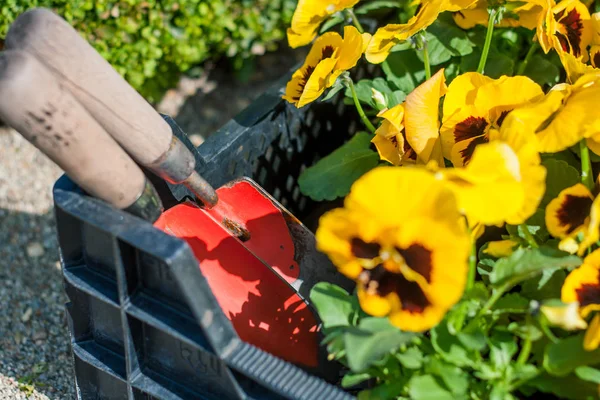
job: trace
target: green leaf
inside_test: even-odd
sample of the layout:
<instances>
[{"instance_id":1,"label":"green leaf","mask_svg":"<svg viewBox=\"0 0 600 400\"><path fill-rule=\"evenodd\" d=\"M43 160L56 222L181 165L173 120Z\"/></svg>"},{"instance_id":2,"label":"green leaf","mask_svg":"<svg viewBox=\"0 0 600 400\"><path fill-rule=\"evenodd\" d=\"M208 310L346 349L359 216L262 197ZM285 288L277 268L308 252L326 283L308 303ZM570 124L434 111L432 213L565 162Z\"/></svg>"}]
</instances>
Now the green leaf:
<instances>
[{"instance_id":1,"label":"green leaf","mask_svg":"<svg viewBox=\"0 0 600 400\"><path fill-rule=\"evenodd\" d=\"M521 293L529 298L540 301L548 299L559 298L561 293L561 289L567 274L566 271L555 268L549 268L544 270L541 276L530 279L524 282L521 286Z\"/></svg>"},{"instance_id":2,"label":"green leaf","mask_svg":"<svg viewBox=\"0 0 600 400\"><path fill-rule=\"evenodd\" d=\"M544 208L552 199L556 198L561 191L580 182L580 176L578 171L564 161L552 159L545 159L542 164L546 167L547 172L546 179L546 191L539 207Z\"/></svg>"},{"instance_id":3,"label":"green leaf","mask_svg":"<svg viewBox=\"0 0 600 400\"><path fill-rule=\"evenodd\" d=\"M387 318L376 318L371 317L362 319L358 327L348 329L344 335L344 340L348 364L351 370L355 372L362 372L375 362L380 360L403 344L408 343L415 335L414 333L404 332L391 325Z\"/></svg>"},{"instance_id":4,"label":"green leaf","mask_svg":"<svg viewBox=\"0 0 600 400\"><path fill-rule=\"evenodd\" d=\"M498 300L493 307L494 311L502 313L511 312L518 312L525 311L529 309L529 300L517 293L510 293L505 295Z\"/></svg>"},{"instance_id":5,"label":"green leaf","mask_svg":"<svg viewBox=\"0 0 600 400\"><path fill-rule=\"evenodd\" d=\"M321 101L323 102L328 100L335 96L338 93L343 89L344 89L344 84L343 84L341 79L337 79L327 94Z\"/></svg>"},{"instance_id":6,"label":"green leaf","mask_svg":"<svg viewBox=\"0 0 600 400\"><path fill-rule=\"evenodd\" d=\"M361 391L358 396L358 400L373 400L392 399L396 399L404 391L405 387L405 382L401 381L399 382L395 382L385 383L380 385L373 389Z\"/></svg>"},{"instance_id":7,"label":"green leaf","mask_svg":"<svg viewBox=\"0 0 600 400\"><path fill-rule=\"evenodd\" d=\"M372 378L372 375L369 373L360 373L358 374L348 373L342 378L341 385L344 388L350 388Z\"/></svg>"},{"instance_id":8,"label":"green leaf","mask_svg":"<svg viewBox=\"0 0 600 400\"><path fill-rule=\"evenodd\" d=\"M377 153L370 149L372 135L364 132L359 132L347 142L328 156L322 159L313 166L307 169L300 175L298 183L302 193L317 201L328 200L333 200L348 194L353 183L364 174L378 165L379 157Z\"/></svg>"},{"instance_id":9,"label":"green leaf","mask_svg":"<svg viewBox=\"0 0 600 400\"><path fill-rule=\"evenodd\" d=\"M352 296L347 293L343 288L333 284L325 282L318 282L312 289L310 295L311 302L315 306L325 329L333 327L350 325L350 318L354 310L354 304L352 300Z\"/></svg>"},{"instance_id":10,"label":"green leaf","mask_svg":"<svg viewBox=\"0 0 600 400\"><path fill-rule=\"evenodd\" d=\"M396 1L384 0L377 0L365 4L365 5L359 7L355 9L355 14L358 15L368 14L369 12L382 9L397 8L401 7L400 3Z\"/></svg>"},{"instance_id":11,"label":"green leaf","mask_svg":"<svg viewBox=\"0 0 600 400\"><path fill-rule=\"evenodd\" d=\"M444 384L447 389L451 391L455 398L465 396L469 386L469 377L467 373L458 367L454 366L434 357L429 360L431 361L427 364L426 371L429 374L437 376Z\"/></svg>"},{"instance_id":12,"label":"green leaf","mask_svg":"<svg viewBox=\"0 0 600 400\"><path fill-rule=\"evenodd\" d=\"M575 375L581 379L585 381L591 382L600 385L600 370L598 369L586 366L580 366L575 369Z\"/></svg>"},{"instance_id":13,"label":"green leaf","mask_svg":"<svg viewBox=\"0 0 600 400\"><path fill-rule=\"evenodd\" d=\"M396 357L405 368L410 369L420 369L423 363L423 355L421 351L418 347L410 347L405 351L401 353L397 353Z\"/></svg>"},{"instance_id":14,"label":"green leaf","mask_svg":"<svg viewBox=\"0 0 600 400\"><path fill-rule=\"evenodd\" d=\"M558 376L565 376L569 374L577 368L581 366L591 365L600 363L600 348L593 351L586 351L583 347L583 341L585 333L580 334L563 339L556 343L552 343L547 346L545 350L543 363L544 367L550 374Z\"/></svg>"},{"instance_id":15,"label":"green leaf","mask_svg":"<svg viewBox=\"0 0 600 400\"><path fill-rule=\"evenodd\" d=\"M526 323L518 322L511 322L508 326L508 331L519 337L523 339L527 339L528 338L532 341L536 341L542 338L543 335L540 329L539 329L534 325Z\"/></svg>"},{"instance_id":16,"label":"green leaf","mask_svg":"<svg viewBox=\"0 0 600 400\"><path fill-rule=\"evenodd\" d=\"M534 237L538 243L543 243L549 238L549 234L546 227L545 218L545 209L538 209L525 223L529 231ZM522 225L518 225L516 230L519 237L524 239L525 237Z\"/></svg>"},{"instance_id":17,"label":"green leaf","mask_svg":"<svg viewBox=\"0 0 600 400\"><path fill-rule=\"evenodd\" d=\"M519 248L508 257L498 260L489 276L491 284L495 287L507 286L510 287L520 282L542 273L544 269L553 268L561 268L574 267L581 264L580 258L561 251L545 247L533 249L527 249Z\"/></svg>"},{"instance_id":18,"label":"green leaf","mask_svg":"<svg viewBox=\"0 0 600 400\"><path fill-rule=\"evenodd\" d=\"M495 332L490 340L490 358L496 370L505 370L510 364L512 357L518 352L518 347L512 335L502 332Z\"/></svg>"},{"instance_id":19,"label":"green leaf","mask_svg":"<svg viewBox=\"0 0 600 400\"><path fill-rule=\"evenodd\" d=\"M425 79L425 73L423 63L412 48L408 50L391 53L386 60L388 62L383 65L383 69L387 79L399 89L405 93L409 93Z\"/></svg>"},{"instance_id":20,"label":"green leaf","mask_svg":"<svg viewBox=\"0 0 600 400\"><path fill-rule=\"evenodd\" d=\"M582 380L573 374L563 377L558 377L545 374L526 382L527 386L532 387L541 392L550 394L563 399L582 400L592 400L598 398L598 384Z\"/></svg>"},{"instance_id":21,"label":"green leaf","mask_svg":"<svg viewBox=\"0 0 600 400\"><path fill-rule=\"evenodd\" d=\"M443 63L455 56L464 56L472 53L474 45L467 36L466 32L456 26L450 14L439 17L433 24L428 27L425 35L429 56L430 64L435 66ZM417 53L419 59L423 60L423 51Z\"/></svg>"},{"instance_id":22,"label":"green leaf","mask_svg":"<svg viewBox=\"0 0 600 400\"><path fill-rule=\"evenodd\" d=\"M481 331L476 331L472 332L460 332L456 335L459 340L466 348L471 350L480 351L484 350L487 346L486 338L485 334Z\"/></svg>"},{"instance_id":23,"label":"green leaf","mask_svg":"<svg viewBox=\"0 0 600 400\"><path fill-rule=\"evenodd\" d=\"M507 75L509 76L513 75L514 65L514 61L509 57L501 53L490 51L485 68L485 75L490 77L496 79L503 75ZM481 50L478 49L470 54L461 58L461 71L465 72L476 71L478 66L479 60L481 56Z\"/></svg>"},{"instance_id":24,"label":"green leaf","mask_svg":"<svg viewBox=\"0 0 600 400\"><path fill-rule=\"evenodd\" d=\"M453 395L437 382L433 376L429 375L423 375L421 376L416 376L411 379L409 383L409 393L412 400L454 400Z\"/></svg>"},{"instance_id":25,"label":"green leaf","mask_svg":"<svg viewBox=\"0 0 600 400\"><path fill-rule=\"evenodd\" d=\"M430 331L431 335L431 343L438 354L446 361L459 367L474 366L474 352L466 348L464 344L455 336L450 333L446 322L443 321Z\"/></svg>"},{"instance_id":26,"label":"green leaf","mask_svg":"<svg viewBox=\"0 0 600 400\"><path fill-rule=\"evenodd\" d=\"M526 66L524 74L530 78L541 86L547 85L552 86L559 82L560 76L560 70L558 67L541 55L534 55L530 60L527 66Z\"/></svg>"}]
</instances>

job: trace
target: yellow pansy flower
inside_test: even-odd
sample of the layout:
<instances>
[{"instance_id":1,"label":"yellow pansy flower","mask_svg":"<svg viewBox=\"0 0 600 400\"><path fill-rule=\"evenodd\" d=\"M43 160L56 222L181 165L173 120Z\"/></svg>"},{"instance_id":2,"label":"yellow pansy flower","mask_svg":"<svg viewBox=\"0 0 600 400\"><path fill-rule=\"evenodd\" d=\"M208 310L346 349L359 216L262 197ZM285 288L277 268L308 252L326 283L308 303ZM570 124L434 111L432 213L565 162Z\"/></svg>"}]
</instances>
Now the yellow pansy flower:
<instances>
[{"instance_id":1,"label":"yellow pansy flower","mask_svg":"<svg viewBox=\"0 0 600 400\"><path fill-rule=\"evenodd\" d=\"M589 106L596 102L600 95L600 70L581 76L573 85L565 84L560 84L551 89L545 96L512 112L517 117L530 127L535 134L540 152L556 152L564 150L576 144L582 139L591 137L600 132L599 126L600 122L600 108Z\"/></svg>"},{"instance_id":2,"label":"yellow pansy flower","mask_svg":"<svg viewBox=\"0 0 600 400\"><path fill-rule=\"evenodd\" d=\"M552 1L548 0L544 9L544 14L538 21L537 32L537 38L544 52L548 53L553 47L558 53L565 52L573 55L577 58L582 57L585 62L587 59L588 55L586 50L592 40L590 14L586 6L578 0L564 0L556 4Z\"/></svg>"},{"instance_id":3,"label":"yellow pansy flower","mask_svg":"<svg viewBox=\"0 0 600 400\"><path fill-rule=\"evenodd\" d=\"M344 29L344 39L337 32L329 32L322 35L314 43L302 67L295 72L286 87L284 99L300 108L321 96L326 89L332 86L341 73L355 66L362 55L364 36L359 33L357 29L347 25Z\"/></svg>"},{"instance_id":4,"label":"yellow pansy flower","mask_svg":"<svg viewBox=\"0 0 600 400\"><path fill-rule=\"evenodd\" d=\"M441 128L442 148L444 157L452 161L455 167L463 166L468 164L477 145L489 142L489 135L490 129L499 129L506 117L512 110L544 95L540 86L527 77L521 76L510 77L504 76L494 80L476 72L469 72L461 75L454 79L448 88L443 107L443 123Z\"/></svg>"},{"instance_id":5,"label":"yellow pansy flower","mask_svg":"<svg viewBox=\"0 0 600 400\"><path fill-rule=\"evenodd\" d=\"M539 19L544 10L540 1L514 0L508 0L505 4L507 11L503 16L502 20L495 26L502 27L524 27L532 30L536 28ZM488 23L489 15L488 10L489 4L487 0L479 0L473 8L463 10L453 13L453 18L457 25L463 29L469 29L477 25L482 25L486 26Z\"/></svg>"},{"instance_id":6,"label":"yellow pansy flower","mask_svg":"<svg viewBox=\"0 0 600 400\"><path fill-rule=\"evenodd\" d=\"M380 127L376 130L375 135L371 142L375 144L381 159L389 162L394 165L401 166L399 165L414 164L416 161L416 154L404 137L404 127L403 122L405 113L403 104L399 104L391 108L383 110L377 116L384 119Z\"/></svg>"},{"instance_id":7,"label":"yellow pansy flower","mask_svg":"<svg viewBox=\"0 0 600 400\"><path fill-rule=\"evenodd\" d=\"M500 130L492 129L489 133L489 143L480 144L475 149L471 160L466 167L447 169L438 173L439 179L444 180L456 193L459 207L471 224L499 225L505 223L516 225L523 223L535 212L544 194L546 170L541 164L541 160L536 148L534 134L519 120L512 117L512 112L505 120Z\"/></svg>"},{"instance_id":8,"label":"yellow pansy flower","mask_svg":"<svg viewBox=\"0 0 600 400\"><path fill-rule=\"evenodd\" d=\"M439 324L447 311L461 298L466 282L470 244L469 234L457 208L454 194L425 169L413 168L379 167L362 176L352 187L343 207L326 213L321 219L316 235L319 250L326 253L343 274L357 281L358 297L364 311L373 316L387 316L394 325L405 331L423 332Z\"/></svg>"},{"instance_id":9,"label":"yellow pansy flower","mask_svg":"<svg viewBox=\"0 0 600 400\"><path fill-rule=\"evenodd\" d=\"M583 318L587 318L591 313L600 311L600 249L593 252L585 258L582 265L570 273L565 280L561 290L561 300L566 303L575 302L579 302L579 312ZM584 338L584 346L585 350L590 351L595 350L600 344L600 314L596 313L591 322Z\"/></svg>"},{"instance_id":10,"label":"yellow pansy flower","mask_svg":"<svg viewBox=\"0 0 600 400\"><path fill-rule=\"evenodd\" d=\"M591 22L592 26L591 33L592 33L591 46L589 50L589 55L590 61L593 67L598 68L600 67L600 12L591 15Z\"/></svg>"},{"instance_id":11,"label":"yellow pansy flower","mask_svg":"<svg viewBox=\"0 0 600 400\"><path fill-rule=\"evenodd\" d=\"M317 35L318 28L325 20L335 13L354 6L360 1L358 0L299 0L298 4L292 18L291 27L287 31L288 42L291 48L295 48L309 44Z\"/></svg>"},{"instance_id":12,"label":"yellow pansy flower","mask_svg":"<svg viewBox=\"0 0 600 400\"><path fill-rule=\"evenodd\" d=\"M600 218L600 197L596 199L585 185L579 183L563 190L559 193L558 197L552 200L546 207L545 219L548 232L553 236L557 238L562 239L559 246L561 250L582 255L587 248L599 240ZM579 234L583 235L582 243L578 243L576 239Z\"/></svg>"},{"instance_id":13,"label":"yellow pansy flower","mask_svg":"<svg viewBox=\"0 0 600 400\"><path fill-rule=\"evenodd\" d=\"M382 63L387 58L393 46L406 40L418 32L426 28L433 23L441 12L448 11L456 11L470 7L477 1L475 0L430 0L420 2L417 13L404 24L389 24L383 27L379 28L373 36L366 51L366 57L368 61L375 64Z\"/></svg>"}]
</instances>

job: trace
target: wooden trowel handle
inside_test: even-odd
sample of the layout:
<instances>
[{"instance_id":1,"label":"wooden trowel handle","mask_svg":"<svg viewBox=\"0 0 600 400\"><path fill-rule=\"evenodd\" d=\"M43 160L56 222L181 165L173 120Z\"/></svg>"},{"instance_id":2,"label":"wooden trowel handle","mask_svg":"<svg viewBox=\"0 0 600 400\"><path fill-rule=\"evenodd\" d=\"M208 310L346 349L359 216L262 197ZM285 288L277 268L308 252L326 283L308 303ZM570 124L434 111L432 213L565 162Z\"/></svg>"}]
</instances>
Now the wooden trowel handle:
<instances>
[{"instance_id":1,"label":"wooden trowel handle","mask_svg":"<svg viewBox=\"0 0 600 400\"><path fill-rule=\"evenodd\" d=\"M88 193L121 209L138 208L140 199L156 204L146 204L147 207L161 208L156 195L148 185L145 175L134 162L89 114L67 89L56 80L55 76L34 57L25 52L13 50L0 52L0 118L15 129L57 164L77 183ZM150 219L159 218L155 209L148 214L140 216Z\"/></svg>"},{"instance_id":2,"label":"wooden trowel handle","mask_svg":"<svg viewBox=\"0 0 600 400\"><path fill-rule=\"evenodd\" d=\"M60 78L78 100L111 136L139 163L147 167L162 178L172 183L182 183L189 187L205 204L212 206L217 201L215 192L195 171L195 157L173 134L169 125L138 92L133 89L111 66L108 62L63 19L47 9L39 8L29 11L19 16L11 26L5 42L6 49L20 49L28 52L36 57Z\"/></svg>"}]
</instances>

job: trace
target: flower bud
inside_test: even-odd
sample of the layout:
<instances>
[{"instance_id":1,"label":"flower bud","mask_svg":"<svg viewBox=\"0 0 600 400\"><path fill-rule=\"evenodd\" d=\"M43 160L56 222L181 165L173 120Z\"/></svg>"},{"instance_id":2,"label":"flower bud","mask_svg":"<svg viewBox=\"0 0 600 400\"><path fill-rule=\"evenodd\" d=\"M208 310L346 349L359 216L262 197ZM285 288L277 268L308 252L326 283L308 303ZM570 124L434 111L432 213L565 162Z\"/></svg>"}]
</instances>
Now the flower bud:
<instances>
[{"instance_id":1,"label":"flower bud","mask_svg":"<svg viewBox=\"0 0 600 400\"><path fill-rule=\"evenodd\" d=\"M374 102L378 110L382 110L386 108L387 108L387 102L384 95L380 92L373 88L371 88L372 94L372 99Z\"/></svg>"}]
</instances>

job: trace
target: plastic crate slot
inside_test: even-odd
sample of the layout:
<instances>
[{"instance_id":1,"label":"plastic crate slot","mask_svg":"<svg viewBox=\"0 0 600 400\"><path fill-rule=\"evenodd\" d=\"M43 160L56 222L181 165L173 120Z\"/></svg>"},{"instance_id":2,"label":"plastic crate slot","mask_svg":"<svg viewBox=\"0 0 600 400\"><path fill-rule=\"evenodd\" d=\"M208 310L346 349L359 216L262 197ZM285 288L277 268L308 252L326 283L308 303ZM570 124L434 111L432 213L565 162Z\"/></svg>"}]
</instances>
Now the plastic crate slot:
<instances>
[{"instance_id":1,"label":"plastic crate slot","mask_svg":"<svg viewBox=\"0 0 600 400\"><path fill-rule=\"evenodd\" d=\"M127 384L123 380L108 372L104 365L98 364L91 364L83 360L78 353L74 352L74 364L75 370L77 398L82 399L115 400L127 400Z\"/></svg>"},{"instance_id":2,"label":"plastic crate slot","mask_svg":"<svg viewBox=\"0 0 600 400\"><path fill-rule=\"evenodd\" d=\"M90 364L114 376L123 380L126 380L125 358L120 355L104 347L93 341L86 341L88 342L73 343L72 346L73 353Z\"/></svg>"},{"instance_id":3,"label":"plastic crate slot","mask_svg":"<svg viewBox=\"0 0 600 400\"><path fill-rule=\"evenodd\" d=\"M104 275L116 283L116 272L115 261L118 256L118 249L115 237L108 232L103 231L92 225L86 224L82 228L83 244L83 255L86 265L90 268Z\"/></svg>"},{"instance_id":4,"label":"plastic crate slot","mask_svg":"<svg viewBox=\"0 0 600 400\"><path fill-rule=\"evenodd\" d=\"M55 214L57 223L58 239L62 261L65 268L75 265L81 265L83 261L82 221L71 215L65 212L60 207L55 207Z\"/></svg>"},{"instance_id":5,"label":"plastic crate slot","mask_svg":"<svg viewBox=\"0 0 600 400\"><path fill-rule=\"evenodd\" d=\"M236 380L244 391L248 396L254 399L267 400L284 400L287 398L272 392L273 391L268 388L234 370L231 371Z\"/></svg>"},{"instance_id":6,"label":"plastic crate slot","mask_svg":"<svg viewBox=\"0 0 600 400\"><path fill-rule=\"evenodd\" d=\"M160 300L159 304L166 304L188 315L192 315L191 311L187 305L187 301L172 273L170 267L162 260L142 250L134 249L136 254L134 263L125 265L126 270L125 275L128 281L127 287L129 296L132 297L141 292L154 299Z\"/></svg>"},{"instance_id":7,"label":"plastic crate slot","mask_svg":"<svg viewBox=\"0 0 600 400\"><path fill-rule=\"evenodd\" d=\"M133 400L159 400L159 399L153 396L138 389L134 388L132 388L132 394Z\"/></svg>"},{"instance_id":8,"label":"plastic crate slot","mask_svg":"<svg viewBox=\"0 0 600 400\"><path fill-rule=\"evenodd\" d=\"M231 160L228 166L228 173L231 175L233 175L235 171L236 167L236 163L235 160Z\"/></svg>"},{"instance_id":9,"label":"plastic crate slot","mask_svg":"<svg viewBox=\"0 0 600 400\"><path fill-rule=\"evenodd\" d=\"M66 282L65 287L66 291L72 305L68 309L69 316L71 320L72 336L73 343L84 343L93 342L101 348L107 349L117 354L124 359L124 352L123 333L120 309L112 304L105 302L94 296L80 290L76 287Z\"/></svg>"},{"instance_id":10,"label":"plastic crate slot","mask_svg":"<svg viewBox=\"0 0 600 400\"><path fill-rule=\"evenodd\" d=\"M233 382L227 368L220 359L204 348L179 337L172 336L173 330L165 327L155 327L144 321L129 316L129 326L138 326L132 329L134 346L138 360L140 370L132 380L132 385L159 398L172 398L160 393L163 389L183 398L198 398L201 393L208 398L222 399L223 395L235 398L237 386ZM148 385L148 379L157 383L164 388L157 391L152 389L155 385Z\"/></svg>"},{"instance_id":11,"label":"plastic crate slot","mask_svg":"<svg viewBox=\"0 0 600 400\"><path fill-rule=\"evenodd\" d=\"M131 303L125 306L126 313L154 327L154 328L163 330L183 341L195 346L199 346L208 351L212 351L210 346L196 321L191 315L161 303L142 292L131 298Z\"/></svg>"},{"instance_id":12,"label":"plastic crate slot","mask_svg":"<svg viewBox=\"0 0 600 400\"><path fill-rule=\"evenodd\" d=\"M67 268L64 271L64 276L65 280L78 289L89 294L118 307L119 302L116 282L107 277L103 274L100 274L84 265L79 265L79 266Z\"/></svg>"}]
</instances>

